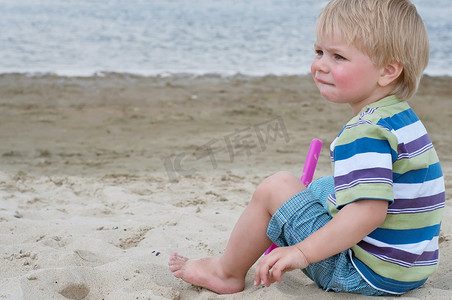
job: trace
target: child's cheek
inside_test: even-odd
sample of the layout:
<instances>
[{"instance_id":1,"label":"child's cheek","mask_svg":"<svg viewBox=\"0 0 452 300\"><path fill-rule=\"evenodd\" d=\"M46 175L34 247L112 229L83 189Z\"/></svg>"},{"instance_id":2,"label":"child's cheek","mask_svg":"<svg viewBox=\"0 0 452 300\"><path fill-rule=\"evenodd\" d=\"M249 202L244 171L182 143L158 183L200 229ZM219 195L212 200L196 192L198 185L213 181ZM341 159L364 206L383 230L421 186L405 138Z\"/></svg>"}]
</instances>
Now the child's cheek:
<instances>
[{"instance_id":1,"label":"child's cheek","mask_svg":"<svg viewBox=\"0 0 452 300\"><path fill-rule=\"evenodd\" d=\"M345 70L341 69L338 69L334 71L334 80L336 87L337 88L345 91L348 90L354 86L356 86L358 76L354 76Z\"/></svg>"}]
</instances>

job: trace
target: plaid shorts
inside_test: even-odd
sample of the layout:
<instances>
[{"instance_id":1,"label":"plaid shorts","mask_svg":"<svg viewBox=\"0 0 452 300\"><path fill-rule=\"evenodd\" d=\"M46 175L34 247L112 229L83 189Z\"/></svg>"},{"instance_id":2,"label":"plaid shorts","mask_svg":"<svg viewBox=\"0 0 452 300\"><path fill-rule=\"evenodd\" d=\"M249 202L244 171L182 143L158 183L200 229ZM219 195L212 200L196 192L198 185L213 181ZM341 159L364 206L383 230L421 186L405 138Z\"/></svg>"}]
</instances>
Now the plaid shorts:
<instances>
[{"instance_id":1,"label":"plaid shorts","mask_svg":"<svg viewBox=\"0 0 452 300\"><path fill-rule=\"evenodd\" d=\"M294 196L279 208L270 221L267 231L267 236L277 245L282 247L297 244L322 227L332 218L326 207L326 201L329 194L334 193L334 185L333 178L330 176L318 179L310 184L308 188ZM311 264L302 271L320 287L326 291L345 292L374 296L383 295L392 295L385 292L377 290L368 284L361 276L353 265L349 256L349 249L322 261Z\"/></svg>"}]
</instances>

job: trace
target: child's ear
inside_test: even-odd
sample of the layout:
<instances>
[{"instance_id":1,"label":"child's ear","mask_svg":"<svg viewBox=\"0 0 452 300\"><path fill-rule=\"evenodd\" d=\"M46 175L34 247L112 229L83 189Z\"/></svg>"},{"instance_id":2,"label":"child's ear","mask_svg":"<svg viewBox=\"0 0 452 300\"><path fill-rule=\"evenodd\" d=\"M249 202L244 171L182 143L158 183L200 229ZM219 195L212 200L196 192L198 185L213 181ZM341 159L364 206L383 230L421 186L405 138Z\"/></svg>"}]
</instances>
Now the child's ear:
<instances>
[{"instance_id":1,"label":"child's ear","mask_svg":"<svg viewBox=\"0 0 452 300\"><path fill-rule=\"evenodd\" d=\"M378 84L382 87L388 86L392 83L399 77L403 70L403 66L400 63L396 62L392 62L383 67L382 69L380 78L378 82Z\"/></svg>"}]
</instances>

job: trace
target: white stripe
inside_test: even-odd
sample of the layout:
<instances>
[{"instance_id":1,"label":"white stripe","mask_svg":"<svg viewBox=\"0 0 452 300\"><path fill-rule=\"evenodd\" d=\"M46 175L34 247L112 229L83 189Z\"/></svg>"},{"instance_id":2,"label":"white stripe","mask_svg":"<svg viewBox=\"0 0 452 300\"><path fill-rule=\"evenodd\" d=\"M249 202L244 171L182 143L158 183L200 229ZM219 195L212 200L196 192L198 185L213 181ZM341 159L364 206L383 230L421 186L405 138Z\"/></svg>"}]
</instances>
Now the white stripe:
<instances>
[{"instance_id":1,"label":"white stripe","mask_svg":"<svg viewBox=\"0 0 452 300\"><path fill-rule=\"evenodd\" d=\"M377 240L367 236L362 240L368 243L378 247L388 247L393 248L414 254L419 255L427 251L436 251L438 248L438 237L436 236L431 240L422 241L418 243L406 244L388 244Z\"/></svg>"},{"instance_id":2,"label":"white stripe","mask_svg":"<svg viewBox=\"0 0 452 300\"><path fill-rule=\"evenodd\" d=\"M336 199L335 194L331 194L327 197L327 201L328 201L334 205L335 207L336 205Z\"/></svg>"},{"instance_id":3,"label":"white stripe","mask_svg":"<svg viewBox=\"0 0 452 300\"><path fill-rule=\"evenodd\" d=\"M427 132L424 126L421 121L417 121L417 122L411 124L403 127L397 130L393 130L392 132L398 137L398 143L405 143L405 144L415 140L426 134L427 134Z\"/></svg>"},{"instance_id":4,"label":"white stripe","mask_svg":"<svg viewBox=\"0 0 452 300\"><path fill-rule=\"evenodd\" d=\"M391 154L379 153L369 152L357 154L347 159L336 161L334 168L335 176L345 175L353 171L358 170L369 169L378 167L379 168L383 167L392 170L392 159Z\"/></svg>"},{"instance_id":5,"label":"white stripe","mask_svg":"<svg viewBox=\"0 0 452 300\"><path fill-rule=\"evenodd\" d=\"M423 207L419 207L417 209L416 207L412 208L398 209L394 209L388 208L387 213L390 214L405 214L420 213L427 212L443 208L445 207L445 203L443 202L435 205Z\"/></svg>"},{"instance_id":6,"label":"white stripe","mask_svg":"<svg viewBox=\"0 0 452 300\"><path fill-rule=\"evenodd\" d=\"M441 177L436 179L422 183L394 183L393 185L394 199L413 199L421 197L426 197L436 195L445 191L444 183L444 179L445 178Z\"/></svg>"},{"instance_id":7,"label":"white stripe","mask_svg":"<svg viewBox=\"0 0 452 300\"><path fill-rule=\"evenodd\" d=\"M330 145L330 152L334 152L333 151L335 147L336 142L338 138L337 136Z\"/></svg>"}]
</instances>

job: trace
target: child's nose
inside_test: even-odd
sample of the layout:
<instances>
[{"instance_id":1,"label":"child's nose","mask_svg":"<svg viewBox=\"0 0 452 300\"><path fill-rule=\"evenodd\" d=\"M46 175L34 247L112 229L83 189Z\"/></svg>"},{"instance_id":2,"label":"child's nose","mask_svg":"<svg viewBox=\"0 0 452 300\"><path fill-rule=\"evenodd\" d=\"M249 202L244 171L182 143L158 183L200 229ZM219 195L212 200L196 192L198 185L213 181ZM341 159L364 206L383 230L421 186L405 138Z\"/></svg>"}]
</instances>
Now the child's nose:
<instances>
[{"instance_id":1,"label":"child's nose","mask_svg":"<svg viewBox=\"0 0 452 300\"><path fill-rule=\"evenodd\" d=\"M316 58L312 63L311 68L311 72L315 77L315 74L322 73L327 73L329 72L329 68L327 63L326 63L324 58Z\"/></svg>"},{"instance_id":2,"label":"child's nose","mask_svg":"<svg viewBox=\"0 0 452 300\"><path fill-rule=\"evenodd\" d=\"M318 71L324 73L328 73L329 71L329 65L326 57L324 56L320 57L318 57L314 62L313 64L317 72Z\"/></svg>"}]
</instances>

